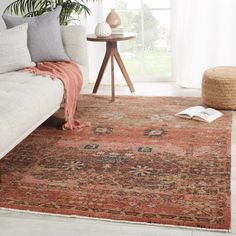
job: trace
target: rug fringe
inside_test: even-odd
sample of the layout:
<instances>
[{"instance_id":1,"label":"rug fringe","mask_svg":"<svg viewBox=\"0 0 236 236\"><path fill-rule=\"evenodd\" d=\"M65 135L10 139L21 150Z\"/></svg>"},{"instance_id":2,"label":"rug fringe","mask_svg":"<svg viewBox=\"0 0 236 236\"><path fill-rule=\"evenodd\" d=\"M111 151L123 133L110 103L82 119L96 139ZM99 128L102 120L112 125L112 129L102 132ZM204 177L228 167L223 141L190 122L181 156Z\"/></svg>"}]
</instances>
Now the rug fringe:
<instances>
[{"instance_id":1,"label":"rug fringe","mask_svg":"<svg viewBox=\"0 0 236 236\"><path fill-rule=\"evenodd\" d=\"M116 220L104 218L89 217L76 215L67 215L52 213L39 212L27 210L23 210L15 209L0 207L0 210L4 210L12 212L25 213L35 215L52 216L57 217L68 218L72 218L86 220L91 220L105 222L117 223L121 223L137 225L142 225L149 226L166 228L179 229L191 230L206 231L214 232L231 233L231 230L217 229L211 229L196 227L176 225L162 224L152 223L140 222L130 221L120 220Z\"/></svg>"}]
</instances>

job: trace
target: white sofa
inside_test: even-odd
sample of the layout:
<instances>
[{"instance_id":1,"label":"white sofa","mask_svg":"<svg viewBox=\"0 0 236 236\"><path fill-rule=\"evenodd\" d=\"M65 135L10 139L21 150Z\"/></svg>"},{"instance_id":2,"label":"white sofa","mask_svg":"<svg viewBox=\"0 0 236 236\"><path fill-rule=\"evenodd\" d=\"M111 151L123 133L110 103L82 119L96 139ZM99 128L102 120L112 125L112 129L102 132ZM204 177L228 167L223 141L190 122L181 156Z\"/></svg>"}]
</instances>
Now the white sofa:
<instances>
[{"instance_id":1,"label":"white sofa","mask_svg":"<svg viewBox=\"0 0 236 236\"><path fill-rule=\"evenodd\" d=\"M58 110L62 101L64 88L62 82L59 80L53 80L49 77L35 76L29 73L23 72L12 72L8 73L0 74L0 159L32 132L36 128L43 122ZM81 26L67 26L62 28L62 36L65 49L70 58L77 63L78 63L82 71L85 82L88 77L88 65L87 46L85 29Z\"/></svg>"}]
</instances>

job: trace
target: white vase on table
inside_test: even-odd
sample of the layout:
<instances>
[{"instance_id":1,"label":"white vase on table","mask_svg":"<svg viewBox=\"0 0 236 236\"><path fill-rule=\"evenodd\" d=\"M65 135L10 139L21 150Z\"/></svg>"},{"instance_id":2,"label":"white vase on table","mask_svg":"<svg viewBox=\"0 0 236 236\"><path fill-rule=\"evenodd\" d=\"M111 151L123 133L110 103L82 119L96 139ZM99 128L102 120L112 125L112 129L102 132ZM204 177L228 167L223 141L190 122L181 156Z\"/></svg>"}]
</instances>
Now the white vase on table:
<instances>
[{"instance_id":1,"label":"white vase on table","mask_svg":"<svg viewBox=\"0 0 236 236\"><path fill-rule=\"evenodd\" d=\"M102 23L98 23L95 29L95 33L97 37L107 37L111 35L112 31L112 30L108 23L104 22L100 22Z\"/></svg>"}]
</instances>

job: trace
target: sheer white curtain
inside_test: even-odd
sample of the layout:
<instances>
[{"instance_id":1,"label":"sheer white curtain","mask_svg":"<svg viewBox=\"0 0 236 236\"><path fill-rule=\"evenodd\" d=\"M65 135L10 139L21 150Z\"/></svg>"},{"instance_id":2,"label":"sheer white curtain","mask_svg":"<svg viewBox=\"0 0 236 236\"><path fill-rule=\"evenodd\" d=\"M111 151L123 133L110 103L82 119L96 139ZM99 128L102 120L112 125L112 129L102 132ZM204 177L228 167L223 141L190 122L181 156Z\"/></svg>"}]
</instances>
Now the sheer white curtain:
<instances>
[{"instance_id":1,"label":"sheer white curtain","mask_svg":"<svg viewBox=\"0 0 236 236\"><path fill-rule=\"evenodd\" d=\"M173 75L179 85L190 88L199 88L201 85L203 71L209 67L221 65L236 65L236 0L172 0L172 41Z\"/></svg>"},{"instance_id":2,"label":"sheer white curtain","mask_svg":"<svg viewBox=\"0 0 236 236\"><path fill-rule=\"evenodd\" d=\"M90 9L92 14L89 16L81 20L81 24L85 26L88 34L94 33L94 30L97 24L106 20L106 16L110 13L111 8L115 8L116 4L116 0L97 0L99 1L87 3L87 5ZM98 43L88 41L89 66L89 82L93 84L96 80L100 67L102 63L105 52L106 47L105 43L98 42ZM111 77L110 74L110 66L107 66L107 68L104 74L103 78L101 82L103 84L110 84Z\"/></svg>"}]
</instances>

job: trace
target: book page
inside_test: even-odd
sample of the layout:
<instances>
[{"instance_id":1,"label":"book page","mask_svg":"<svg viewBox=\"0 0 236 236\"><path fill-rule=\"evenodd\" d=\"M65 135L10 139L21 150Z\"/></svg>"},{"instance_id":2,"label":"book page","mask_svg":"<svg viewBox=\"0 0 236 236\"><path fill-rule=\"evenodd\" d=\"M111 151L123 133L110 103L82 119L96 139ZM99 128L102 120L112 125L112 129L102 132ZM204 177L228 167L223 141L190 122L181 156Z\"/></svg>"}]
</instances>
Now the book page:
<instances>
[{"instance_id":1,"label":"book page","mask_svg":"<svg viewBox=\"0 0 236 236\"><path fill-rule=\"evenodd\" d=\"M208 108L203 111L195 115L193 118L194 119L202 121L207 121L205 122L211 123L213 121L217 119L223 115L222 113L216 110L211 108Z\"/></svg>"},{"instance_id":2,"label":"book page","mask_svg":"<svg viewBox=\"0 0 236 236\"><path fill-rule=\"evenodd\" d=\"M175 115L183 118L187 118L191 119L194 115L196 115L205 110L205 108L201 106L195 106L191 107L180 112Z\"/></svg>"}]
</instances>

